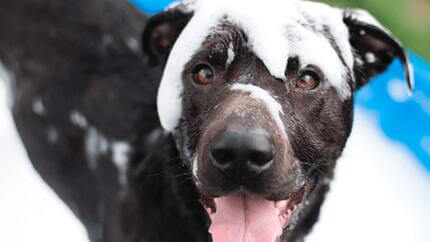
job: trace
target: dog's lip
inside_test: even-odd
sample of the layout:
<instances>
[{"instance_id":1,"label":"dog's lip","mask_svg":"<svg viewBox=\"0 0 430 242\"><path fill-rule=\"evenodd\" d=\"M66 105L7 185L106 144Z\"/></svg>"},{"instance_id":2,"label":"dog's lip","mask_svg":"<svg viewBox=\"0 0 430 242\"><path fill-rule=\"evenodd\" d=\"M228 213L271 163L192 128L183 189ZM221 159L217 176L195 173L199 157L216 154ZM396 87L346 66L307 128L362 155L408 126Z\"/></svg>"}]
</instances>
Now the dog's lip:
<instances>
[{"instance_id":1,"label":"dog's lip","mask_svg":"<svg viewBox=\"0 0 430 242\"><path fill-rule=\"evenodd\" d=\"M287 221L289 216L290 218L296 211L298 207L302 202L304 199L305 192L305 188L303 187L297 192L292 196L289 199L275 202L275 206L279 209L280 213L280 219L282 219L283 226L284 230L288 225L289 221Z\"/></svg>"}]
</instances>

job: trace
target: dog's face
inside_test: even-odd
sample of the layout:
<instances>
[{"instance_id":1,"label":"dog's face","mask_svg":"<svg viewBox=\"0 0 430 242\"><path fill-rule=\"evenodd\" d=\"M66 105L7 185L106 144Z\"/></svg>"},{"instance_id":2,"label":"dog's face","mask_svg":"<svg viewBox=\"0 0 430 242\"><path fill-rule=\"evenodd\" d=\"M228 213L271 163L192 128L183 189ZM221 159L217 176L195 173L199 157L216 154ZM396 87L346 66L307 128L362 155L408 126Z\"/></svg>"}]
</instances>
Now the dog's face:
<instances>
[{"instance_id":1,"label":"dog's face","mask_svg":"<svg viewBox=\"0 0 430 242\"><path fill-rule=\"evenodd\" d=\"M363 11L341 10L321 4L304 1L229 1L200 1L186 5L180 5L153 18L144 34L144 47L154 62L161 61L166 67L159 93L158 105L161 122L165 128L173 133L182 156L193 175L212 220L211 232L215 241L237 241L238 236L244 236L245 241L275 241L297 210L304 207L303 203L311 194L317 184L331 178L335 162L341 154L351 130L352 123L354 91L368 82L370 78L384 70L398 56L406 66L408 81L410 72L406 55L400 45L369 15ZM256 234L256 230L230 233L226 226L233 227L240 223L241 215L237 210L243 210L249 227L266 225L280 228L251 239L251 234ZM253 220L266 221L258 225Z\"/></svg>"}]
</instances>

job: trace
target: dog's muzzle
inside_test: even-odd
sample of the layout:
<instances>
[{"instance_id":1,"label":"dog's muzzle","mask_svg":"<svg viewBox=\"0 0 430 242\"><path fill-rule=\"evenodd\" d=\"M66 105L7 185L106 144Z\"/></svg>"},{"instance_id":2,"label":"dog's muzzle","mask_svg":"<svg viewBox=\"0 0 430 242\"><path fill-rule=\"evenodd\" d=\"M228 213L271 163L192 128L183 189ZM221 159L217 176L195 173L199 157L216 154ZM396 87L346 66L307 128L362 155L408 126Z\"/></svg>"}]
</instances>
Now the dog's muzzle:
<instances>
[{"instance_id":1,"label":"dog's muzzle","mask_svg":"<svg viewBox=\"0 0 430 242\"><path fill-rule=\"evenodd\" d=\"M303 198L303 190L292 185L298 179L286 134L282 132L285 127L280 127L265 103L242 92L236 92L225 99L206 121L198 144L195 173L202 196L202 203L206 207L212 222L210 229L214 242L230 242L237 241L258 242L262 241L273 242L278 240Z\"/></svg>"}]
</instances>

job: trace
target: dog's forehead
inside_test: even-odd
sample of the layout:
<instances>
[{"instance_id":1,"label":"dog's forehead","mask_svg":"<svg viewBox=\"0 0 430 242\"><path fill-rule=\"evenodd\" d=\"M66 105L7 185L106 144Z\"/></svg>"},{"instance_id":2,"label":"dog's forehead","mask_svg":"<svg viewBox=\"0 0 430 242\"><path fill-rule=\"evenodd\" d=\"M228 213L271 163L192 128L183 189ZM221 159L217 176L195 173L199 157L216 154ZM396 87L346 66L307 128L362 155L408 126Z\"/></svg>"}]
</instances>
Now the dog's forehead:
<instances>
[{"instance_id":1,"label":"dog's forehead","mask_svg":"<svg viewBox=\"0 0 430 242\"><path fill-rule=\"evenodd\" d=\"M353 56L349 42L349 33L347 28L343 23L343 15L341 10L319 3L296 0L268 0L264 1L250 0L200 0L189 2L185 9L193 11L194 15L177 40L170 54L159 90L158 107L160 118L164 128L171 131L177 126L182 112L182 102L181 97L183 89L182 72L186 64L201 47L205 41L221 23L228 21L241 30L246 35L248 48L262 61L273 76L280 79L286 79L285 72L289 57L299 57L301 66L313 65L319 67L329 81L338 91L341 98L347 98L352 94L348 86L346 72L353 67Z\"/></svg>"}]
</instances>

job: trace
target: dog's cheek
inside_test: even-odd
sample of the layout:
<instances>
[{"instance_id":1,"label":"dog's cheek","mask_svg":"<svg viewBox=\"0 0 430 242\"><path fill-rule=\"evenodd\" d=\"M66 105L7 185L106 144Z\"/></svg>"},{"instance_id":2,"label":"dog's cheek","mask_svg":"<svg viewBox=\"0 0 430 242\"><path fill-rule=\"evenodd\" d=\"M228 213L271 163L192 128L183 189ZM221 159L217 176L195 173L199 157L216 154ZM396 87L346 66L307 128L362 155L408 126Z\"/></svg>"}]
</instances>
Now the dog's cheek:
<instances>
[{"instance_id":1,"label":"dog's cheek","mask_svg":"<svg viewBox=\"0 0 430 242\"><path fill-rule=\"evenodd\" d=\"M327 94L313 99L317 100L310 105L304 106L303 105L293 106L295 112L291 113L288 125L288 134L294 154L298 161L305 175L310 177L314 175L323 174L330 175L335 164L335 160L339 158L351 131L352 119L353 102L352 98L342 101L337 95L336 90L330 90L325 93Z\"/></svg>"},{"instance_id":2,"label":"dog's cheek","mask_svg":"<svg viewBox=\"0 0 430 242\"><path fill-rule=\"evenodd\" d=\"M289 135L292 149L293 149L293 153L299 166L302 170L304 175L309 175L316 168L315 166L324 161L322 150L316 147L320 142L315 136L310 133L304 125L297 123L295 127L291 130Z\"/></svg>"},{"instance_id":3,"label":"dog's cheek","mask_svg":"<svg viewBox=\"0 0 430 242\"><path fill-rule=\"evenodd\" d=\"M198 90L190 83L184 83L184 92L182 98L183 111L178 131L181 140L177 143L180 150L183 156L188 160L190 164L193 162L194 156L198 153L197 149L201 135L201 134L205 128L205 121L210 113L204 110L210 110L211 107L208 101L209 99L205 93L200 90Z\"/></svg>"},{"instance_id":4,"label":"dog's cheek","mask_svg":"<svg viewBox=\"0 0 430 242\"><path fill-rule=\"evenodd\" d=\"M196 153L197 142L200 135L200 124L198 116L198 109L196 105L189 104L184 110L183 116L181 119L178 131L178 136L177 144L183 158L191 164Z\"/></svg>"},{"instance_id":5,"label":"dog's cheek","mask_svg":"<svg viewBox=\"0 0 430 242\"><path fill-rule=\"evenodd\" d=\"M317 124L318 133L321 139L327 146L334 145L342 147L346 137L348 136L350 131L352 108L351 101L349 100L343 102L335 99L330 99L325 102L323 107L321 107L321 111L318 118L319 122L315 123Z\"/></svg>"}]
</instances>

